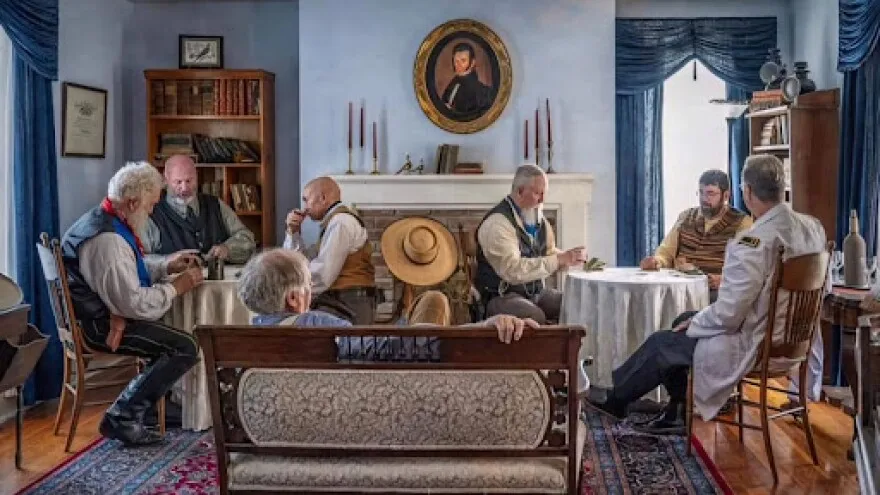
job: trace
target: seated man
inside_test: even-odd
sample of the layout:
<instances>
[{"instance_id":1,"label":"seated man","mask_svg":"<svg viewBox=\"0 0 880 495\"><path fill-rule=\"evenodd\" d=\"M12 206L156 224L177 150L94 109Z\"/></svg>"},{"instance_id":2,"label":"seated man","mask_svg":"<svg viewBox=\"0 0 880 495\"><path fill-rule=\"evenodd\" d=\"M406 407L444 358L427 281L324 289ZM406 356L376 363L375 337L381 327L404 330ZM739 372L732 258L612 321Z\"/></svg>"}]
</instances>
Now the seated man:
<instances>
[{"instance_id":1,"label":"seated man","mask_svg":"<svg viewBox=\"0 0 880 495\"><path fill-rule=\"evenodd\" d=\"M201 268L188 268L198 260L184 254L171 255L160 264L144 259L141 242L136 233L145 223L160 194L163 179L151 163L141 162L124 165L109 181L107 196L100 205L87 212L73 224L63 237L62 250L75 315L81 324L85 344L96 351L135 356L149 360L148 366L130 382L106 412L100 426L101 435L132 445L150 444L161 440L160 434L144 427L145 414L198 360L198 349L195 339L189 334L157 322L169 309L175 296L191 290L203 281ZM168 283L157 283L165 274L181 274Z\"/></svg>"},{"instance_id":2,"label":"seated man","mask_svg":"<svg viewBox=\"0 0 880 495\"><path fill-rule=\"evenodd\" d=\"M524 318L531 318L541 324L558 319L562 299L560 291L544 288L544 280L558 270L583 264L586 255L583 247L577 247L561 253L556 247L553 230L543 216L542 205L548 185L547 177L542 169L533 165L523 165L518 168L515 174L510 195L505 198L485 216L477 230L477 265L475 282L488 316L499 314L509 314Z\"/></svg>"},{"instance_id":3,"label":"seated man","mask_svg":"<svg viewBox=\"0 0 880 495\"><path fill-rule=\"evenodd\" d=\"M163 192L159 202L147 222L142 234L145 252L155 259L160 259L160 255L168 255L185 250L195 250L210 257L217 257L235 264L243 264L253 253L256 247L254 235L241 221L230 207L217 197L198 192L198 180L196 166L190 157L185 155L174 155L165 162L165 177L168 190Z\"/></svg>"},{"instance_id":4,"label":"seated man","mask_svg":"<svg viewBox=\"0 0 880 495\"><path fill-rule=\"evenodd\" d=\"M312 291L316 296L312 308L328 311L359 325L369 325L373 323L376 303L375 272L372 262L372 248L363 222L356 212L341 203L341 192L337 183L330 177L321 177L311 181L305 186L302 197L304 210L293 210L287 216L287 232L283 247L303 252L310 260L309 266L313 282ZM301 225L306 216L320 223L320 235L316 244L306 249L301 234Z\"/></svg>"},{"instance_id":5,"label":"seated man","mask_svg":"<svg viewBox=\"0 0 880 495\"><path fill-rule=\"evenodd\" d=\"M300 327L351 327L351 322L321 311L310 311L311 287L311 273L306 260L301 253L284 249L273 249L257 254L244 268L238 283L238 294L249 310L257 314L253 320L253 325L288 325ZM420 349L411 349L408 356L401 352L400 338L387 338L377 341L369 337L337 338L340 359L379 359L412 357L414 352L421 353L434 345L437 339L428 339L416 344ZM436 291L428 291L421 295L408 316L410 325L424 324L444 326L449 324L450 316L449 305L445 295ZM523 320L505 315L498 315L486 321L464 326L490 326L496 328L501 341L507 343L520 339L525 325L536 329L538 324L528 319ZM436 349L428 349L428 353L436 354Z\"/></svg>"},{"instance_id":6,"label":"seated man","mask_svg":"<svg viewBox=\"0 0 880 495\"><path fill-rule=\"evenodd\" d=\"M699 181L699 196L700 206L688 209L680 214L676 223L663 240L653 256L646 257L641 263L641 269L654 270L661 268L679 268L678 260L684 257L685 265L690 264L708 275L711 302L716 300L720 281L726 246L729 241L752 226L752 219L744 213L728 205L730 197L730 183L728 175L720 170L708 170L701 175Z\"/></svg>"},{"instance_id":7,"label":"seated man","mask_svg":"<svg viewBox=\"0 0 880 495\"><path fill-rule=\"evenodd\" d=\"M693 364L693 392L696 408L705 420L715 417L738 383L754 366L766 326L778 247L785 246L787 258L825 251L826 236L821 223L813 217L795 212L782 199L784 192L784 173L781 161L772 155L753 155L747 159L742 175L743 200L756 219L751 231L728 247L717 301L689 318L681 318L672 330L653 333L628 360L613 372L613 388L606 390L595 388L588 393L587 404L617 418L625 416L626 406L663 383L670 396L670 401L661 416L648 424L646 429L653 433L683 432L688 372ZM821 363L816 363L817 354L809 353L810 381L821 381ZM788 298L782 294L778 299L777 330L782 330ZM772 360L773 364L784 370L792 367L792 363ZM820 332L816 331L812 346L821 348Z\"/></svg>"}]
</instances>

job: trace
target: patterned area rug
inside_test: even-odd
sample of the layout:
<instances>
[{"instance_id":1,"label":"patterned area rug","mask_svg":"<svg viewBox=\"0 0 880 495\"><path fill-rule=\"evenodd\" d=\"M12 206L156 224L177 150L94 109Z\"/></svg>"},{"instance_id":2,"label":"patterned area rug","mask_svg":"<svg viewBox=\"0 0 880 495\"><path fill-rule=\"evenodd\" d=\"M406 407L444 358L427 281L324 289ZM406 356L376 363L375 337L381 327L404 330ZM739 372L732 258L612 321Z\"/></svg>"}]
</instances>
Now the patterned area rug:
<instances>
[{"instance_id":1,"label":"patterned area rug","mask_svg":"<svg viewBox=\"0 0 880 495\"><path fill-rule=\"evenodd\" d=\"M56 495L125 494L152 495L165 494L190 495L217 494L216 470L217 466L211 432L189 432L170 429L166 443L142 448L125 448L119 442L100 439L19 493L23 495L50 494ZM602 415L589 411L584 418L590 429L584 449L581 494L728 494L732 492L697 442L694 457L686 457L684 437L657 437L634 432L628 423L612 424Z\"/></svg>"}]
</instances>

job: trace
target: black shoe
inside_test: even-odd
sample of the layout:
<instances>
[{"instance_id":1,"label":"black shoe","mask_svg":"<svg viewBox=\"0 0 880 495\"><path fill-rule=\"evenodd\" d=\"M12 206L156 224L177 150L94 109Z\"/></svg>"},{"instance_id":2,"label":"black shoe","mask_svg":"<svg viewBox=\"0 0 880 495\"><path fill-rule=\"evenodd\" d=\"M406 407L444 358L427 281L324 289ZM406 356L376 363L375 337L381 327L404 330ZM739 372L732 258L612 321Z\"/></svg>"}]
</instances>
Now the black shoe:
<instances>
[{"instance_id":1,"label":"black shoe","mask_svg":"<svg viewBox=\"0 0 880 495\"><path fill-rule=\"evenodd\" d=\"M165 420L166 428L174 428L182 426L182 408L171 400L167 395L165 401ZM144 417L144 425L149 428L159 428L158 413L158 408L155 403L148 408Z\"/></svg>"},{"instance_id":2,"label":"black shoe","mask_svg":"<svg viewBox=\"0 0 880 495\"><path fill-rule=\"evenodd\" d=\"M644 433L659 435L686 435L685 410L685 403L669 403L660 416L649 422L647 424L634 426L634 430Z\"/></svg>"},{"instance_id":3,"label":"black shoe","mask_svg":"<svg viewBox=\"0 0 880 495\"><path fill-rule=\"evenodd\" d=\"M154 444L162 441L163 437L157 432L149 429L140 424L130 420L123 420L119 418L114 418L106 414L99 425L99 433L106 438L118 440L122 442L127 446L140 446Z\"/></svg>"},{"instance_id":4,"label":"black shoe","mask_svg":"<svg viewBox=\"0 0 880 495\"><path fill-rule=\"evenodd\" d=\"M626 417L626 405L614 397L613 393L613 389L607 389L599 387L591 387L588 391L583 403L589 407L616 420L621 420Z\"/></svg>"}]
</instances>

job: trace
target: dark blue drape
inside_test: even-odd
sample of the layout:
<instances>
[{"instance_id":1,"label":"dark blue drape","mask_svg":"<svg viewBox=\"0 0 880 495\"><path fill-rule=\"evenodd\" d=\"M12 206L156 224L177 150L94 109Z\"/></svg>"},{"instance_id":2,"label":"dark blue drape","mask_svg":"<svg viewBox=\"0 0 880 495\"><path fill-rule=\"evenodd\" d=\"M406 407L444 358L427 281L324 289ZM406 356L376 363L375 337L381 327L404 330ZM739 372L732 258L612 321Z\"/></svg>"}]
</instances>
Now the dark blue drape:
<instances>
[{"instance_id":1,"label":"dark blue drape","mask_svg":"<svg viewBox=\"0 0 880 495\"><path fill-rule=\"evenodd\" d=\"M743 201L740 187L741 173L745 160L749 154L749 125L745 116L734 119L728 119L728 150L729 170L731 189L731 200L734 207L742 211L747 210ZM751 92L727 82L726 87L726 99L733 101L744 101L750 99Z\"/></svg>"},{"instance_id":2,"label":"dark blue drape","mask_svg":"<svg viewBox=\"0 0 880 495\"><path fill-rule=\"evenodd\" d=\"M27 301L32 305L31 320L42 332L51 336L50 342L25 387L25 402L30 403L57 397L60 391L63 365L62 351L44 279L35 247L41 231L55 237L59 236L58 202L52 82L57 78L58 12L58 0L0 0L0 24L11 39L14 51L13 61L14 79L14 142L13 171L16 275Z\"/></svg>"},{"instance_id":3,"label":"dark blue drape","mask_svg":"<svg viewBox=\"0 0 880 495\"><path fill-rule=\"evenodd\" d=\"M850 210L855 209L859 217L862 236L865 238L868 256L875 255L878 199L878 184L880 169L880 95L880 51L876 48L880 35L880 2L865 0L840 0L839 25L839 57L838 70L845 72L842 96L840 149L840 166L838 188L837 242L839 247L848 232Z\"/></svg>"},{"instance_id":4,"label":"dark blue drape","mask_svg":"<svg viewBox=\"0 0 880 495\"><path fill-rule=\"evenodd\" d=\"M661 241L664 229L662 218L662 164L660 152L662 121L662 93L657 90L667 78L692 59L697 58L714 74L726 82L748 91L762 88L758 71L769 49L776 46L776 18L632 19L617 19L616 23L617 213L617 265L631 266L650 253Z\"/></svg>"}]
</instances>

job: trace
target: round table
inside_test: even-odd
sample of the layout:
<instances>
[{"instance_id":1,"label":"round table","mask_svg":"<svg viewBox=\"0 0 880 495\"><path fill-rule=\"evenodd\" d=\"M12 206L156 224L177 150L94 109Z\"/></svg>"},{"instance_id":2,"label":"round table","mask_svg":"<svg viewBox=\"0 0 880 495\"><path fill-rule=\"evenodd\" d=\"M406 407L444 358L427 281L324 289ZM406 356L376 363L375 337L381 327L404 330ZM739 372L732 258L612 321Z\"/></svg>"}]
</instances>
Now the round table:
<instances>
[{"instance_id":1,"label":"round table","mask_svg":"<svg viewBox=\"0 0 880 495\"><path fill-rule=\"evenodd\" d=\"M638 268L608 268L594 272L574 271L567 274L559 324L582 324L587 330L580 352L581 359L592 355L593 363L580 378L579 392L586 390L591 383L604 387L612 386L612 371L626 360L651 333L663 329L668 329L675 318L685 311L697 311L709 305L708 279L705 275L688 275L672 270L644 271Z\"/></svg>"}]
</instances>

